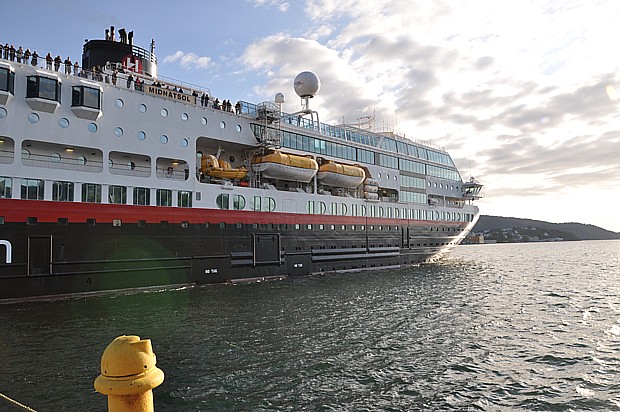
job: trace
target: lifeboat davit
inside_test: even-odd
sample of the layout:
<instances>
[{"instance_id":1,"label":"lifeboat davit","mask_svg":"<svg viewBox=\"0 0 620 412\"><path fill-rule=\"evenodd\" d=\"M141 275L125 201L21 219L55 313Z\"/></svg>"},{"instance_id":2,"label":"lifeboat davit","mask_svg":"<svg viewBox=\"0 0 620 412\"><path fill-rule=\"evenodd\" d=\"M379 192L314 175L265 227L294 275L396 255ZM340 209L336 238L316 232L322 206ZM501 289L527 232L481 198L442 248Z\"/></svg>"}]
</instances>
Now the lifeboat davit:
<instances>
[{"instance_id":1,"label":"lifeboat davit","mask_svg":"<svg viewBox=\"0 0 620 412\"><path fill-rule=\"evenodd\" d=\"M216 178L233 180L246 178L247 170L245 167L237 168L233 168L230 163L224 160L218 160L214 155L202 155L201 162L200 172L209 176Z\"/></svg>"},{"instance_id":2,"label":"lifeboat davit","mask_svg":"<svg viewBox=\"0 0 620 412\"><path fill-rule=\"evenodd\" d=\"M350 188L357 188L366 178L365 172L360 166L347 165L331 161L327 161L320 166L317 176L317 178L322 184L335 187Z\"/></svg>"},{"instance_id":3,"label":"lifeboat davit","mask_svg":"<svg viewBox=\"0 0 620 412\"><path fill-rule=\"evenodd\" d=\"M280 180L284 180L309 183L316 174L318 169L318 165L314 158L283 153L279 151L273 151L263 156L255 156L252 160L252 168L261 173L263 177Z\"/></svg>"}]
</instances>

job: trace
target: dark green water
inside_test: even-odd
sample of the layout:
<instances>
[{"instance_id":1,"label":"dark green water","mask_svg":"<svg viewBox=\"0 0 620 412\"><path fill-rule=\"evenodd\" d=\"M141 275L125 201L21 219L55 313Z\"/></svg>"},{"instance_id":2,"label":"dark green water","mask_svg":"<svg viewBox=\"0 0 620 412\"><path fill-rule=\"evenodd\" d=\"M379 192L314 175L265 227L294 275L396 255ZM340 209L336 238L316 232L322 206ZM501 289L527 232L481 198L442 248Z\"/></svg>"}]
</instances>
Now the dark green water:
<instances>
[{"instance_id":1,"label":"dark green water","mask_svg":"<svg viewBox=\"0 0 620 412\"><path fill-rule=\"evenodd\" d=\"M154 390L156 411L394 411L439 410L506 411L529 410L620 410L620 241L593 241L572 243L460 246L446 262L417 268L340 275L231 286L218 285L204 288L0 306L0 392L40 411L105 411L107 399L93 390L102 351L117 335L132 334L151 339L159 367L167 374L164 383Z\"/></svg>"}]
</instances>

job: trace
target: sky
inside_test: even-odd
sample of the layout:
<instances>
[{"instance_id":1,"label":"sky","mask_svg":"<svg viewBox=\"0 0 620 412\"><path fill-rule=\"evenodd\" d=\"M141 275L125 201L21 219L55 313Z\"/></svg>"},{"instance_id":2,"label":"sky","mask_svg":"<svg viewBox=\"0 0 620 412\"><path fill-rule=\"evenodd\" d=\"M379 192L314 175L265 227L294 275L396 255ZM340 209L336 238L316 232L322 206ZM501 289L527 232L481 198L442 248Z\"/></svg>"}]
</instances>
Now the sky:
<instances>
[{"instance_id":1,"label":"sky","mask_svg":"<svg viewBox=\"0 0 620 412\"><path fill-rule=\"evenodd\" d=\"M134 44L148 49L154 38L160 75L209 88L216 98L254 102L272 101L278 91L286 95L283 111L294 112L302 108L292 86L296 74L312 70L321 80L320 92L310 103L323 122L361 124L376 131L392 130L412 139L428 140L447 149L466 181L472 176L485 185L485 198L477 202L482 214L561 222L581 222L620 232L620 51L616 45L620 36L620 2L616 0L445 0L216 0L143 1L42 0L11 2L4 0L0 42L79 59L84 39L102 39L108 26L134 31Z\"/></svg>"}]
</instances>

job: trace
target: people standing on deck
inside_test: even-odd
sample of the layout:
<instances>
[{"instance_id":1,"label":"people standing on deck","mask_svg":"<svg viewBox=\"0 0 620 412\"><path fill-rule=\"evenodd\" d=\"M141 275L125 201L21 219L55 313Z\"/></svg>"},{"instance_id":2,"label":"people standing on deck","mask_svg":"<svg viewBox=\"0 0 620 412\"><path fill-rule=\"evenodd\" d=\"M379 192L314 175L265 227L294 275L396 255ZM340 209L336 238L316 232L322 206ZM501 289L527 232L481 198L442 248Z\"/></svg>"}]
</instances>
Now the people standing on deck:
<instances>
[{"instance_id":1,"label":"people standing on deck","mask_svg":"<svg viewBox=\"0 0 620 412\"><path fill-rule=\"evenodd\" d=\"M58 72L61 64L62 64L62 60L60 56L58 54L54 59L54 69L57 73Z\"/></svg>"},{"instance_id":2,"label":"people standing on deck","mask_svg":"<svg viewBox=\"0 0 620 412\"><path fill-rule=\"evenodd\" d=\"M9 56L11 61L15 61L15 53L16 51L13 45L11 45L9 49Z\"/></svg>"},{"instance_id":3,"label":"people standing on deck","mask_svg":"<svg viewBox=\"0 0 620 412\"><path fill-rule=\"evenodd\" d=\"M235 106L235 113L237 114L241 114L241 105L239 101L238 101Z\"/></svg>"},{"instance_id":4,"label":"people standing on deck","mask_svg":"<svg viewBox=\"0 0 620 412\"><path fill-rule=\"evenodd\" d=\"M32 66L37 66L38 62L38 57L39 57L36 51L35 50L32 54L32 58L31 62Z\"/></svg>"},{"instance_id":5,"label":"people standing on deck","mask_svg":"<svg viewBox=\"0 0 620 412\"><path fill-rule=\"evenodd\" d=\"M28 65L30 60L31 54L31 53L29 49L28 47L24 53L23 58L23 63L27 65L27 63Z\"/></svg>"},{"instance_id":6,"label":"people standing on deck","mask_svg":"<svg viewBox=\"0 0 620 412\"><path fill-rule=\"evenodd\" d=\"M127 77L126 86L128 88L132 87L131 86L131 84L133 80L133 76L131 74Z\"/></svg>"},{"instance_id":7,"label":"people standing on deck","mask_svg":"<svg viewBox=\"0 0 620 412\"><path fill-rule=\"evenodd\" d=\"M10 59L9 58L9 44L7 43L4 47L4 53L3 58L6 60Z\"/></svg>"},{"instance_id":8,"label":"people standing on deck","mask_svg":"<svg viewBox=\"0 0 620 412\"><path fill-rule=\"evenodd\" d=\"M50 53L49 52L46 56L46 69L51 70L52 70L52 62L53 60Z\"/></svg>"},{"instance_id":9,"label":"people standing on deck","mask_svg":"<svg viewBox=\"0 0 620 412\"><path fill-rule=\"evenodd\" d=\"M73 73L76 77L78 75L79 69L79 65L77 60L76 60L73 67L74 71Z\"/></svg>"},{"instance_id":10,"label":"people standing on deck","mask_svg":"<svg viewBox=\"0 0 620 412\"><path fill-rule=\"evenodd\" d=\"M67 57L64 62L65 68L65 74L69 75L71 74L72 62L71 62L69 57Z\"/></svg>"},{"instance_id":11,"label":"people standing on deck","mask_svg":"<svg viewBox=\"0 0 620 412\"><path fill-rule=\"evenodd\" d=\"M115 85L116 85L117 79L117 72L115 69L112 75L112 84Z\"/></svg>"},{"instance_id":12,"label":"people standing on deck","mask_svg":"<svg viewBox=\"0 0 620 412\"><path fill-rule=\"evenodd\" d=\"M23 54L23 49L20 45L17 51L16 50L17 63L21 63L22 62Z\"/></svg>"}]
</instances>

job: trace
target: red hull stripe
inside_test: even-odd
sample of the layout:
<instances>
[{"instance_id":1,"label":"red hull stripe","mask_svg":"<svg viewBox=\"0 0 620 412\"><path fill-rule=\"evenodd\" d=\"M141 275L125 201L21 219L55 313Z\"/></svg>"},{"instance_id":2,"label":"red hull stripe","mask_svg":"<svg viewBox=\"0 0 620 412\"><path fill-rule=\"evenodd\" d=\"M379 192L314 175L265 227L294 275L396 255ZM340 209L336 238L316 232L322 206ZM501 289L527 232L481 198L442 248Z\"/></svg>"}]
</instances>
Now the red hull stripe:
<instances>
[{"instance_id":1,"label":"red hull stripe","mask_svg":"<svg viewBox=\"0 0 620 412\"><path fill-rule=\"evenodd\" d=\"M72 202L61 202L9 199L0 199L0 216L3 216L6 223L16 222L25 223L28 218L36 218L38 222L57 222L59 218L67 218L69 223L84 223L89 219L95 219L97 223L110 223L114 220L120 220L124 223L136 223L140 220L149 223L158 223L165 220L171 223L180 223L186 221L192 224L214 223L271 224L352 224L401 225L406 222L410 225L436 226L440 224L444 226L466 226L468 222L444 222L400 219L306 214L209 209L147 206L103 204Z\"/></svg>"}]
</instances>

